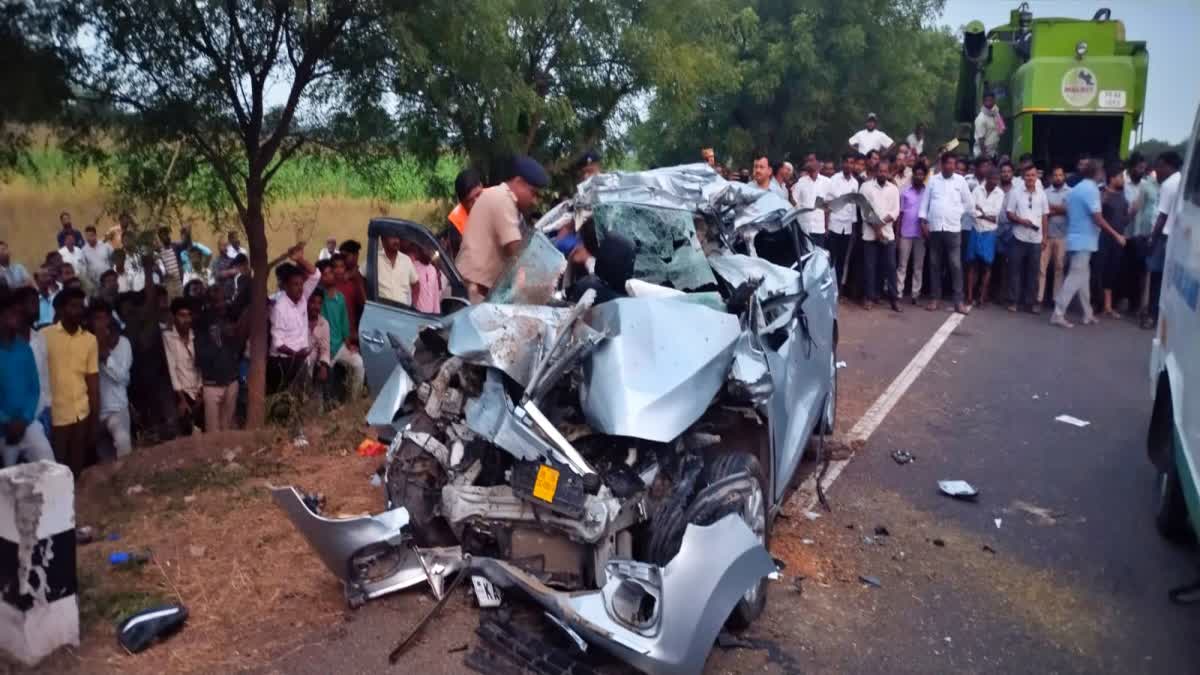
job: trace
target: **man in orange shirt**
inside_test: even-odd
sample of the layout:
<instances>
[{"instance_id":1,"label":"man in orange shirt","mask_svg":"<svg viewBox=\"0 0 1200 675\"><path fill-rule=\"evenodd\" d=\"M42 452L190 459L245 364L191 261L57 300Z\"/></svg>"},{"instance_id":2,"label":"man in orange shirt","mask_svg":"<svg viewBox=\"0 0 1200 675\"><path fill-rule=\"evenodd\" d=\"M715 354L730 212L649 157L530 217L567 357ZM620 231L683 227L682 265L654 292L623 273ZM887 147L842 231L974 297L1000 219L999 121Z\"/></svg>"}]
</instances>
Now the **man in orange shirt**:
<instances>
[{"instance_id":1,"label":"man in orange shirt","mask_svg":"<svg viewBox=\"0 0 1200 675\"><path fill-rule=\"evenodd\" d=\"M459 202L449 215L448 219L460 235L464 234L470 212L474 204L484 190L478 172L473 169L469 168L459 173L455 181L455 193Z\"/></svg>"}]
</instances>

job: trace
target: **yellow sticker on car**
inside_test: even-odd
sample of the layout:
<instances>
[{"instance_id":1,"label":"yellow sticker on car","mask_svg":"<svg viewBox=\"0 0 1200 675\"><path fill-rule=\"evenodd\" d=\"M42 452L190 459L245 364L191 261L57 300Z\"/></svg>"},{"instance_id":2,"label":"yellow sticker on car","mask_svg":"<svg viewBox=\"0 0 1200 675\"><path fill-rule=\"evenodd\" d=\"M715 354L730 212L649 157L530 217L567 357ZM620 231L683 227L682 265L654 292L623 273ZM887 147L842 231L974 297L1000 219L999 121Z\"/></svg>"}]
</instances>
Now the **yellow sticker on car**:
<instances>
[{"instance_id":1,"label":"yellow sticker on car","mask_svg":"<svg viewBox=\"0 0 1200 675\"><path fill-rule=\"evenodd\" d=\"M544 465L539 467L532 493L535 497L547 502L552 503L556 492L560 472L552 467Z\"/></svg>"}]
</instances>

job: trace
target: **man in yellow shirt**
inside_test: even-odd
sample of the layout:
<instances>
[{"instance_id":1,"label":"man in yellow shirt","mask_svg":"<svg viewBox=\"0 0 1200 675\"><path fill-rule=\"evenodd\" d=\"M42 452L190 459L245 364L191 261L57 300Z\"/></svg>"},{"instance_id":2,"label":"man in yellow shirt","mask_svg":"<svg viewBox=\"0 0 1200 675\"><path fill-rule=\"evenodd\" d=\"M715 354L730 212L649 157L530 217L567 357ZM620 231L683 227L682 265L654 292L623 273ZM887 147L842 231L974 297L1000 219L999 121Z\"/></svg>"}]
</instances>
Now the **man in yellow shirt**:
<instances>
[{"instance_id":1,"label":"man in yellow shirt","mask_svg":"<svg viewBox=\"0 0 1200 675\"><path fill-rule=\"evenodd\" d=\"M99 408L98 351L96 338L82 327L85 294L80 289L66 288L53 299L59 321L41 331L45 336L51 400L52 444L59 462L69 466L77 479L93 454Z\"/></svg>"}]
</instances>

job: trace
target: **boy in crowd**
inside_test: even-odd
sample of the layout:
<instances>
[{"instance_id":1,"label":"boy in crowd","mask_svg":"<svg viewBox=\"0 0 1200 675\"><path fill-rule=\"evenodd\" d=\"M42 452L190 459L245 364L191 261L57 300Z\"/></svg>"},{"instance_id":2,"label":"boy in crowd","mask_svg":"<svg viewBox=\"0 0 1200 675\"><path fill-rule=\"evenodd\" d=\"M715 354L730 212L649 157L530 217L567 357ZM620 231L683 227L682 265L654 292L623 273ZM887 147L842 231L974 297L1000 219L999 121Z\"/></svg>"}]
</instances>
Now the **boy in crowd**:
<instances>
[{"instance_id":1,"label":"boy in crowd","mask_svg":"<svg viewBox=\"0 0 1200 675\"><path fill-rule=\"evenodd\" d=\"M281 265L276 269L281 288L270 311L270 326L271 348L268 360L267 385L268 393L277 393L298 383L297 377L304 369L308 356L311 351L308 311L310 297L318 287L321 274L303 257L303 247L298 245L289 250L288 257L293 264Z\"/></svg>"},{"instance_id":2,"label":"boy in crowd","mask_svg":"<svg viewBox=\"0 0 1200 675\"><path fill-rule=\"evenodd\" d=\"M80 290L68 288L60 292L54 301L58 322L42 330L45 336L50 383L52 430L52 445L60 462L70 467L77 480L92 458L90 454L94 447L99 410L98 349L96 338L83 327L85 294Z\"/></svg>"},{"instance_id":3,"label":"boy in crowd","mask_svg":"<svg viewBox=\"0 0 1200 675\"><path fill-rule=\"evenodd\" d=\"M336 286L345 298L352 334L357 337L357 331L362 314L365 307L366 297L365 279L361 274L359 268L359 254L361 250L361 244L355 240L345 240L338 248L343 257L343 272L341 277L336 279ZM353 343L357 345L356 338Z\"/></svg>"},{"instance_id":4,"label":"boy in crowd","mask_svg":"<svg viewBox=\"0 0 1200 675\"><path fill-rule=\"evenodd\" d=\"M307 299L306 318L310 348L306 356L306 365L315 389L320 392L323 400L330 399L330 377L332 369L330 324L321 314L325 294L323 288L318 286Z\"/></svg>"},{"instance_id":5,"label":"boy in crowd","mask_svg":"<svg viewBox=\"0 0 1200 675\"><path fill-rule=\"evenodd\" d=\"M357 344L357 333L351 325L345 298L336 286L339 277L344 278L344 257L338 252L332 258L316 263L321 275L320 289L324 292L321 313L328 323L330 338L329 348L333 365L343 365L349 375L348 391L353 398L360 392L365 372L361 354L359 354Z\"/></svg>"},{"instance_id":6,"label":"boy in crowd","mask_svg":"<svg viewBox=\"0 0 1200 675\"><path fill-rule=\"evenodd\" d=\"M249 330L248 312L241 311L239 305L226 303L223 290L210 286L208 297L208 316L203 327L197 327L195 332L196 362L202 381L202 393L204 412L205 428L208 433L233 430L240 382L239 369Z\"/></svg>"},{"instance_id":7,"label":"boy in crowd","mask_svg":"<svg viewBox=\"0 0 1200 675\"><path fill-rule=\"evenodd\" d=\"M0 290L0 374L0 428L0 455L5 466L13 466L23 457L25 461L54 460L54 454L41 423L38 419L40 392L39 374L34 354L28 341L21 336L27 325L26 311L21 294Z\"/></svg>"},{"instance_id":8,"label":"boy in crowd","mask_svg":"<svg viewBox=\"0 0 1200 675\"><path fill-rule=\"evenodd\" d=\"M163 331L162 337L178 418L179 431L183 436L191 435L194 427L203 427L203 402L201 397L202 379L196 365L195 337L192 330L194 299L179 297L172 300L170 307L172 319L171 325Z\"/></svg>"},{"instance_id":9,"label":"boy in crowd","mask_svg":"<svg viewBox=\"0 0 1200 675\"><path fill-rule=\"evenodd\" d=\"M98 288L100 284L100 275L111 268L112 247L106 242L98 240L97 231L94 225L88 225L84 231L84 244L82 248L82 254L84 265L82 269L82 275L90 288Z\"/></svg>"},{"instance_id":10,"label":"boy in crowd","mask_svg":"<svg viewBox=\"0 0 1200 675\"><path fill-rule=\"evenodd\" d=\"M1005 207L1008 221L1012 223L1014 240L1010 246L1008 256L1008 290L1009 300L1008 311L1016 312L1020 304L1027 301L1033 314L1040 314L1040 299L1034 296L1038 265L1040 261L1043 236L1048 224L1049 208L1045 192L1039 188L1037 167L1030 163L1024 168L1021 182L1016 184L1008 194Z\"/></svg>"},{"instance_id":11,"label":"boy in crowd","mask_svg":"<svg viewBox=\"0 0 1200 675\"><path fill-rule=\"evenodd\" d=\"M94 300L89 308L89 317L92 331L97 340L100 396L99 424L105 430L117 458L125 457L132 450L132 431L127 388L129 384L132 364L132 351L128 339L121 334L112 317L112 308L106 301Z\"/></svg>"}]
</instances>

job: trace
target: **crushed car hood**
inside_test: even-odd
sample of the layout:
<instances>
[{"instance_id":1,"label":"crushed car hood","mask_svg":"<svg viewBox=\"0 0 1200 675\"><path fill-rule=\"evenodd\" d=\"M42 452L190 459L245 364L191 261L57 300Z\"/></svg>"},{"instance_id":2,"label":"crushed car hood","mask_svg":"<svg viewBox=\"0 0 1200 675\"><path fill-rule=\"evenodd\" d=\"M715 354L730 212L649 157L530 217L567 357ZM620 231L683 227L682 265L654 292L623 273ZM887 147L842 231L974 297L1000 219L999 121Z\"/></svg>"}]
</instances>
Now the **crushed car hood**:
<instances>
[{"instance_id":1,"label":"crushed car hood","mask_svg":"<svg viewBox=\"0 0 1200 675\"><path fill-rule=\"evenodd\" d=\"M610 334L585 363L581 404L589 425L601 433L666 442L678 436L701 416L724 382L732 360L733 347L741 331L738 317L681 299L667 298L625 298L593 307L588 319L591 328Z\"/></svg>"}]
</instances>

